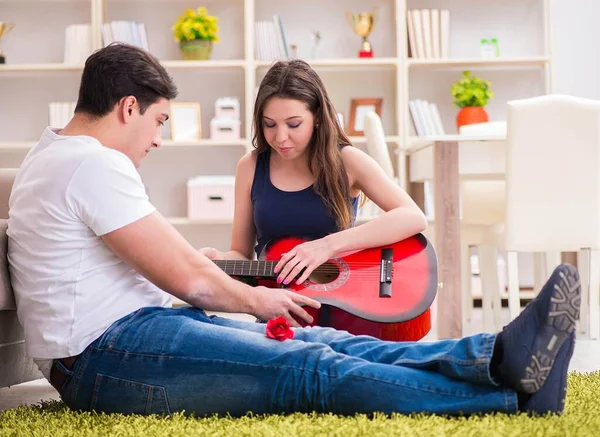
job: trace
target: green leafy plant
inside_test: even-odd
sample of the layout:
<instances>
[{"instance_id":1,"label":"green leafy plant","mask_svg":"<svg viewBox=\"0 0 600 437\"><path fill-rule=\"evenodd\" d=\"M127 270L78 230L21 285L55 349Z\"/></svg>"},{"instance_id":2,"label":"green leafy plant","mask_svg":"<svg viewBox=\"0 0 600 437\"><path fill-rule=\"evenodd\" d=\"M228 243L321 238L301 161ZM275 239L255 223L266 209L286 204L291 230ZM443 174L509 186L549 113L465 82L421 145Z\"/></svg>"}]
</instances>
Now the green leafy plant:
<instances>
[{"instance_id":1,"label":"green leafy plant","mask_svg":"<svg viewBox=\"0 0 600 437\"><path fill-rule=\"evenodd\" d=\"M463 75L457 82L452 85L451 91L454 102L453 102L458 108L469 107L483 107L487 105L488 101L494 97L494 94L491 90L491 82L486 80L481 79L472 75L471 71L463 71Z\"/></svg>"},{"instance_id":2,"label":"green leafy plant","mask_svg":"<svg viewBox=\"0 0 600 437\"><path fill-rule=\"evenodd\" d=\"M179 42L199 40L212 41L216 43L219 41L218 33L219 29L217 17L208 15L206 7L200 7L195 10L191 9L186 9L184 15L179 18L172 28L174 39Z\"/></svg>"}]
</instances>

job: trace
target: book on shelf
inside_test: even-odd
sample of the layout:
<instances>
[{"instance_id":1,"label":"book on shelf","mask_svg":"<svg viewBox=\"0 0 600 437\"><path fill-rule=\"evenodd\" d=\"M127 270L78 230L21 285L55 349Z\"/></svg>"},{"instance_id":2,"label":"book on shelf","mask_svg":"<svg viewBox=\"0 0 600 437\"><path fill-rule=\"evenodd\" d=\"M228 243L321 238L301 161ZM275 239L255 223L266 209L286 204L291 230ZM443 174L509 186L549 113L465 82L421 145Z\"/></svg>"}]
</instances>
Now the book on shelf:
<instances>
[{"instance_id":1,"label":"book on shelf","mask_svg":"<svg viewBox=\"0 0 600 437\"><path fill-rule=\"evenodd\" d=\"M74 113L76 102L51 102L49 105L49 117L48 122L50 127L57 128L64 128L71 119Z\"/></svg>"},{"instance_id":2,"label":"book on shelf","mask_svg":"<svg viewBox=\"0 0 600 437\"><path fill-rule=\"evenodd\" d=\"M102 35L104 46L108 46L110 43L119 41L139 47L147 51L149 51L146 27L144 23L142 23L131 21L121 21L123 20L104 23L102 27Z\"/></svg>"},{"instance_id":3,"label":"book on shelf","mask_svg":"<svg viewBox=\"0 0 600 437\"><path fill-rule=\"evenodd\" d=\"M64 61L65 64L83 64L85 61L93 51L92 46L91 24L74 24L66 27L65 32Z\"/></svg>"},{"instance_id":4,"label":"book on shelf","mask_svg":"<svg viewBox=\"0 0 600 437\"><path fill-rule=\"evenodd\" d=\"M450 26L450 15L449 10L443 9L412 9L407 11L408 52L410 58L427 59L449 58Z\"/></svg>"},{"instance_id":5,"label":"book on shelf","mask_svg":"<svg viewBox=\"0 0 600 437\"><path fill-rule=\"evenodd\" d=\"M277 59L287 59L289 56L286 39L281 17L276 14L269 20L257 21L255 24L255 56L258 61L271 61Z\"/></svg>"},{"instance_id":6,"label":"book on shelf","mask_svg":"<svg viewBox=\"0 0 600 437\"><path fill-rule=\"evenodd\" d=\"M420 99L416 99L412 100L409 100L409 109L415 130L418 136L426 136L445 135L445 131L437 104Z\"/></svg>"}]
</instances>

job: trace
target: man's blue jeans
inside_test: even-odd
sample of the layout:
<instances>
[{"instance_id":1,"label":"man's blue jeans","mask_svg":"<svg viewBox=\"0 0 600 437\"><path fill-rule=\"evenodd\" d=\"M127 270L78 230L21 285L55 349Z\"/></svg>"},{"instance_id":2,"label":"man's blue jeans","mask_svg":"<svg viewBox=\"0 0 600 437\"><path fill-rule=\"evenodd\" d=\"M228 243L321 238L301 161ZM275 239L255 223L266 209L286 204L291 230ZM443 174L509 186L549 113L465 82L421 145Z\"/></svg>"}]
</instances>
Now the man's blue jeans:
<instances>
[{"instance_id":1,"label":"man's blue jeans","mask_svg":"<svg viewBox=\"0 0 600 437\"><path fill-rule=\"evenodd\" d=\"M342 331L319 327L296 329L294 339L281 342L265 337L265 324L240 321L207 315L201 309L148 307L138 310L116 322L83 352L70 371L59 363L59 368L68 375L60 391L63 401L73 409L146 414L168 414L179 411L200 416L218 413L239 416L248 413L330 412L347 415L372 412L399 413L424 412L452 414L486 412L514 412L518 409L516 393L495 383L490 375L489 366L496 335L481 334L461 339L426 343L385 342L368 336L354 336Z\"/></svg>"}]
</instances>

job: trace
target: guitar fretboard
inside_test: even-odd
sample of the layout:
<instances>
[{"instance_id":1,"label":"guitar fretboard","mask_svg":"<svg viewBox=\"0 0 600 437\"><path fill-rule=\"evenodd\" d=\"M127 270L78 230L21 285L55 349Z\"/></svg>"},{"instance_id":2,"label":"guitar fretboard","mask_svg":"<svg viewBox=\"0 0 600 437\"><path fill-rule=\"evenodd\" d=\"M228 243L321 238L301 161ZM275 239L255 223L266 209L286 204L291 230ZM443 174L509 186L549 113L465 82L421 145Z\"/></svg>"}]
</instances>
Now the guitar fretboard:
<instances>
[{"instance_id":1,"label":"guitar fretboard","mask_svg":"<svg viewBox=\"0 0 600 437\"><path fill-rule=\"evenodd\" d=\"M273 271L278 262L274 261L227 260L214 260L213 262L229 275L234 276L256 277L271 278L276 278L277 276Z\"/></svg>"}]
</instances>

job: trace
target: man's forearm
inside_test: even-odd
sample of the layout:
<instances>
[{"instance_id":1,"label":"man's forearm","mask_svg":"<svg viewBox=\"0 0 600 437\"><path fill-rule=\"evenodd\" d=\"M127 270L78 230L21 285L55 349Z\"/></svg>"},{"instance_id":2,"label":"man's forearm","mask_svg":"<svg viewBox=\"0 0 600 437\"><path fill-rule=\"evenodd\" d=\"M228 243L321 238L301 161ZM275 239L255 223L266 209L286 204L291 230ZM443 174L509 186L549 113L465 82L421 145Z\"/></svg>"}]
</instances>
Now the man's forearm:
<instances>
[{"instance_id":1,"label":"man's forearm","mask_svg":"<svg viewBox=\"0 0 600 437\"><path fill-rule=\"evenodd\" d=\"M256 294L253 288L230 277L214 264L211 265L207 264L199 266L196 270L197 274L193 275L186 290L183 291L181 296L176 296L196 307L212 311L216 311L240 313L254 314L256 306Z\"/></svg>"}]
</instances>

